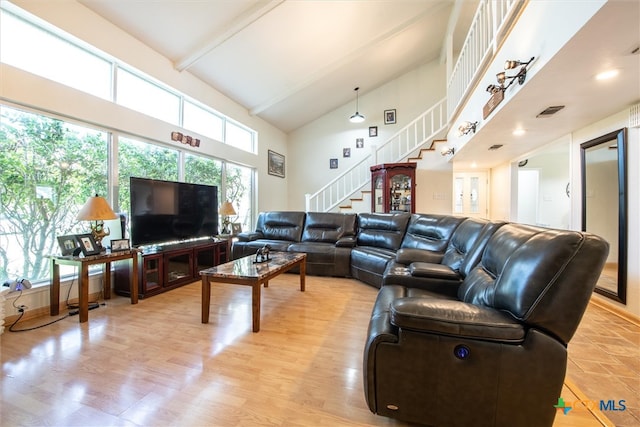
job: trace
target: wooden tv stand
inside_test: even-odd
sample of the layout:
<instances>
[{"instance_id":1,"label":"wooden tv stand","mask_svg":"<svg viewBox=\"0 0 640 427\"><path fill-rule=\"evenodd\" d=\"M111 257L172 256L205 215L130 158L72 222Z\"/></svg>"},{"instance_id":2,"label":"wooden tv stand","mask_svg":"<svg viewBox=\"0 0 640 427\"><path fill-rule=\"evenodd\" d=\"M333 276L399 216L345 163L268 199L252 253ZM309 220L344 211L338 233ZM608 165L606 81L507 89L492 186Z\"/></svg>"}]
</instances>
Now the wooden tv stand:
<instances>
[{"instance_id":1,"label":"wooden tv stand","mask_svg":"<svg viewBox=\"0 0 640 427\"><path fill-rule=\"evenodd\" d=\"M165 245L158 249L144 251L138 254L138 293L140 298L145 298L200 280L199 271L227 262L229 258L229 242L225 239L209 239L199 241L171 244ZM130 293L129 283L132 272L132 260L114 263L114 290L116 294L129 297Z\"/></svg>"}]
</instances>

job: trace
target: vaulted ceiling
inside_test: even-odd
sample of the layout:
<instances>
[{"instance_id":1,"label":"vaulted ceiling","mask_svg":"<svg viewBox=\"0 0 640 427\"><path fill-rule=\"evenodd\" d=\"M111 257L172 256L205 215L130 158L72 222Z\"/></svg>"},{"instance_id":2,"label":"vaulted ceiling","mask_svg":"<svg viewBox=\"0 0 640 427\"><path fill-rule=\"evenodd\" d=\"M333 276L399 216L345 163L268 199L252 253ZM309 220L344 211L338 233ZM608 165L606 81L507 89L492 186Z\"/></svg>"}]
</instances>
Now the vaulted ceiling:
<instances>
[{"instance_id":1,"label":"vaulted ceiling","mask_svg":"<svg viewBox=\"0 0 640 427\"><path fill-rule=\"evenodd\" d=\"M359 86L361 96L420 65L441 58L446 39L451 33L454 54L460 50L479 0L218 0L196 1L174 0L77 0L84 5L168 58L178 70L187 70L247 109L285 132L290 132L353 100L355 87ZM640 2L633 0L609 0L589 23L519 91L518 95L487 121L473 138L454 158L456 167L466 168L472 165L488 168L523 155L547 143L640 101L640 56L635 49L640 45ZM593 76L606 67L619 69L620 76L611 82L595 83ZM558 115L542 119L536 117L545 107L564 104L564 109ZM526 135L515 137L511 134L515 126L526 129ZM504 145L499 151L489 153L488 148L496 143Z\"/></svg>"},{"instance_id":2,"label":"vaulted ceiling","mask_svg":"<svg viewBox=\"0 0 640 427\"><path fill-rule=\"evenodd\" d=\"M255 114L287 133L354 99L354 87L359 86L361 95L418 66L439 59L449 28L453 38L454 52L462 45L478 2L474 0L458 2L451 0L350 0L346 1L254 0L166 1L148 0L126 1L78 0L84 5L152 48L170 60L178 70L187 70Z\"/></svg>"}]
</instances>

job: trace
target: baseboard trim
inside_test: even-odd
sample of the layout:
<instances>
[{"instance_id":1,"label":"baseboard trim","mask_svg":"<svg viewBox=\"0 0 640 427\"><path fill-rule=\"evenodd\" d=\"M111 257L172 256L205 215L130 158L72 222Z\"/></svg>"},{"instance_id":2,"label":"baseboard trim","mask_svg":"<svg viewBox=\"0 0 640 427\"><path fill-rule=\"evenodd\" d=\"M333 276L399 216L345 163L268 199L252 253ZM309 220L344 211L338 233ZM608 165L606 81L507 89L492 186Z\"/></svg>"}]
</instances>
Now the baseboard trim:
<instances>
[{"instance_id":1,"label":"baseboard trim","mask_svg":"<svg viewBox=\"0 0 640 427\"><path fill-rule=\"evenodd\" d=\"M590 299L590 303L603 309L606 310L622 319L631 323L636 326L640 327L640 317L626 311L612 303L609 302L601 298L594 297Z\"/></svg>"}]
</instances>

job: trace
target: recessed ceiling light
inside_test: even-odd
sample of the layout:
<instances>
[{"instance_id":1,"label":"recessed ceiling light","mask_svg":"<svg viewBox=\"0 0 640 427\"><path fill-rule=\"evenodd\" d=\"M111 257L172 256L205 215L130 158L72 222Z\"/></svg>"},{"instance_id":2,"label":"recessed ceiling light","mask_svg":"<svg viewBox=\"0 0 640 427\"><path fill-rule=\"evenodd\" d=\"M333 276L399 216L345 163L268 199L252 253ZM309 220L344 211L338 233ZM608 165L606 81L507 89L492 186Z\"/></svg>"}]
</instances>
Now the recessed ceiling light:
<instances>
[{"instance_id":1,"label":"recessed ceiling light","mask_svg":"<svg viewBox=\"0 0 640 427\"><path fill-rule=\"evenodd\" d=\"M514 130L513 130L512 134L515 136L520 136L525 134L526 133L525 129L519 128Z\"/></svg>"},{"instance_id":2,"label":"recessed ceiling light","mask_svg":"<svg viewBox=\"0 0 640 427\"><path fill-rule=\"evenodd\" d=\"M611 70L608 70L600 73L595 76L596 80L605 80L610 79L618 75L620 70L614 69Z\"/></svg>"}]
</instances>

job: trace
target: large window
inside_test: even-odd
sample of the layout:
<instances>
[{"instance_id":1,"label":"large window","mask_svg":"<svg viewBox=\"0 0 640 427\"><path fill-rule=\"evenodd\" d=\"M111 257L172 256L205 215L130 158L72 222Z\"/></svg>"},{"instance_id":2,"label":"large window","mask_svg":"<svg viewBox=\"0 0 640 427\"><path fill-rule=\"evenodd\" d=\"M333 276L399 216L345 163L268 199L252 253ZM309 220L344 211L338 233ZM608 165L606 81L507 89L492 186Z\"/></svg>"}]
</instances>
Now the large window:
<instances>
[{"instance_id":1,"label":"large window","mask_svg":"<svg viewBox=\"0 0 640 427\"><path fill-rule=\"evenodd\" d=\"M111 63L91 53L84 49L31 24L1 9L0 14L0 62L5 63L105 99L111 99Z\"/></svg>"},{"instance_id":2,"label":"large window","mask_svg":"<svg viewBox=\"0 0 640 427\"><path fill-rule=\"evenodd\" d=\"M137 177L173 181L178 181L178 151L153 145L142 141L120 137L118 143L118 162L119 176L118 181L119 185L118 198L118 210L126 213L130 213L130 196L129 177Z\"/></svg>"},{"instance_id":3,"label":"large window","mask_svg":"<svg viewBox=\"0 0 640 427\"><path fill-rule=\"evenodd\" d=\"M13 280L24 277L34 280L48 278L49 273L46 255L59 252L55 236L87 232L89 225L76 221L76 215L89 196L96 194L107 195L107 170L108 134L91 129L0 105L0 281Z\"/></svg>"},{"instance_id":4,"label":"large window","mask_svg":"<svg viewBox=\"0 0 640 427\"><path fill-rule=\"evenodd\" d=\"M242 226L243 231L251 228L253 215L252 206L252 195L251 188L253 188L253 170L249 168L227 163L226 166L225 192L225 199L232 202L237 214L237 218L232 218L232 222L239 222Z\"/></svg>"},{"instance_id":5,"label":"large window","mask_svg":"<svg viewBox=\"0 0 640 427\"><path fill-rule=\"evenodd\" d=\"M214 160L206 157L186 153L185 156L185 177L184 181L188 183L192 183L210 185L221 186L222 178L222 162L218 160Z\"/></svg>"},{"instance_id":6,"label":"large window","mask_svg":"<svg viewBox=\"0 0 640 427\"><path fill-rule=\"evenodd\" d=\"M227 121L226 124L225 142L228 144L246 151L255 152L254 136L254 132L245 127L229 121Z\"/></svg>"},{"instance_id":7,"label":"large window","mask_svg":"<svg viewBox=\"0 0 640 427\"><path fill-rule=\"evenodd\" d=\"M251 129L226 117L210 108L188 99L186 95L115 59L82 41L36 18L8 2L0 2L0 61L16 67L102 98L163 121L176 125L249 152L256 152L257 133ZM117 76L113 76L112 69L117 69Z\"/></svg>"},{"instance_id":8,"label":"large window","mask_svg":"<svg viewBox=\"0 0 640 427\"><path fill-rule=\"evenodd\" d=\"M176 95L151 82L144 79L128 71L118 68L116 103L172 124L179 125L180 98Z\"/></svg>"},{"instance_id":9,"label":"large window","mask_svg":"<svg viewBox=\"0 0 640 427\"><path fill-rule=\"evenodd\" d=\"M219 116L210 111L191 102L185 100L183 110L183 127L219 141L223 141L223 132L224 120Z\"/></svg>"},{"instance_id":10,"label":"large window","mask_svg":"<svg viewBox=\"0 0 640 427\"><path fill-rule=\"evenodd\" d=\"M107 197L117 212L129 212L129 176L135 176L176 181L181 180L219 185L221 198L233 199L245 228L252 221L251 208L254 171L208 157L189 154L189 148L169 148L155 141L120 137L111 129L96 129L96 125L82 125L80 116L74 123L0 104L0 281L13 280L22 276L33 281L49 281L47 254L59 253L56 236L88 232L88 224L75 220L77 213L88 197L97 193ZM121 105L160 120L190 129L212 139L255 152L257 133L175 90L22 10L9 2L0 2L0 61L12 66Z\"/></svg>"}]
</instances>

